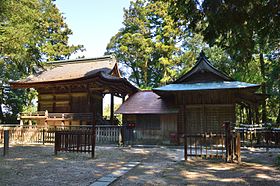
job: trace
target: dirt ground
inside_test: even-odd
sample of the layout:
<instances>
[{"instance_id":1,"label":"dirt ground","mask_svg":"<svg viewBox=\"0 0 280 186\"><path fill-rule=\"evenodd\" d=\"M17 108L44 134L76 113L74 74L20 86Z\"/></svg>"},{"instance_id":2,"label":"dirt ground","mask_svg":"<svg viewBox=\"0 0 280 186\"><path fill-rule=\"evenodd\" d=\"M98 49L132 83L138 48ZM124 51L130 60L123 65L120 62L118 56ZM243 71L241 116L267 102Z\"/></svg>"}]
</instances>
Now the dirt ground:
<instances>
[{"instance_id":1,"label":"dirt ground","mask_svg":"<svg viewBox=\"0 0 280 186\"><path fill-rule=\"evenodd\" d=\"M130 161L141 161L139 165L117 180L111 185L207 185L205 184L215 185L280 185L280 171L275 165L276 157L280 154L280 150L266 153L263 151L246 150L242 152L242 164L229 163L225 163L221 161L197 160L181 161L183 153L182 149L164 147L144 148L139 147L129 148L128 147L122 148L110 146L100 146L96 147L96 159L91 159L89 154L65 153L59 153L56 157L53 152L53 146L31 145L22 146L18 145L10 148L9 155L3 158L3 148L0 147L0 185L89 185L99 178L120 168L124 164Z\"/></svg>"}]
</instances>

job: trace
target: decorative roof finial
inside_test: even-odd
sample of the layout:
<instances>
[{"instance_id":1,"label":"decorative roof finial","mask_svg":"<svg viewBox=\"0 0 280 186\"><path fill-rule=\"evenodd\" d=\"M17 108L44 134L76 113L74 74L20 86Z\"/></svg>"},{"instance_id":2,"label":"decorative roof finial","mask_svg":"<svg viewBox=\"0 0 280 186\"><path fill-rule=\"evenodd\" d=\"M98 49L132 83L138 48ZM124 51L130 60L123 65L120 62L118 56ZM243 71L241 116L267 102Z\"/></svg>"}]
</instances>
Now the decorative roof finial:
<instances>
[{"instance_id":1,"label":"decorative roof finial","mask_svg":"<svg viewBox=\"0 0 280 186\"><path fill-rule=\"evenodd\" d=\"M205 57L205 54L203 50L201 50L200 55L200 57Z\"/></svg>"}]
</instances>

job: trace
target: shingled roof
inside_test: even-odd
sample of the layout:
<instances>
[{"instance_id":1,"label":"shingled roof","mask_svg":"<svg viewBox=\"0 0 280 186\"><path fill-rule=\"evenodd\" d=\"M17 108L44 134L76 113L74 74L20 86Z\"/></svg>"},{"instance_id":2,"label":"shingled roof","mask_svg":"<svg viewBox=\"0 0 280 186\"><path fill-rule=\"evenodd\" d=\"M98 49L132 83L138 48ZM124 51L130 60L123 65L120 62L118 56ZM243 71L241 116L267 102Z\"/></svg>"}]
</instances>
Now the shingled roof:
<instances>
[{"instance_id":1,"label":"shingled roof","mask_svg":"<svg viewBox=\"0 0 280 186\"><path fill-rule=\"evenodd\" d=\"M117 65L116 61L113 57L109 56L103 56L105 57L95 58L86 59L66 60L62 61L48 62L45 68L40 72L36 74L30 76L25 79L18 80L11 83L15 85L24 84L30 84L44 82L55 82L65 80L71 80L80 78L89 77L101 72L109 76L113 69ZM118 73L115 77L121 77Z\"/></svg>"},{"instance_id":2,"label":"shingled roof","mask_svg":"<svg viewBox=\"0 0 280 186\"><path fill-rule=\"evenodd\" d=\"M77 83L82 81L87 82L91 81L95 78L97 78L104 83L107 82L116 83L116 86L123 86L130 90L134 92L138 91L138 89L125 79L121 77L118 67L117 63L114 57L110 56L106 56L102 57L83 59L69 60L49 62L47 64L42 71L30 76L25 79L20 80L11 82L10 83L13 88L33 88L45 86L53 86L65 83Z\"/></svg>"},{"instance_id":3,"label":"shingled roof","mask_svg":"<svg viewBox=\"0 0 280 186\"><path fill-rule=\"evenodd\" d=\"M144 90L146 91L140 91L136 93L131 96L119 107L115 113L118 114L167 114L178 113L178 109L173 107L169 104L167 100L164 100L160 98L160 96L149 90Z\"/></svg>"}]
</instances>

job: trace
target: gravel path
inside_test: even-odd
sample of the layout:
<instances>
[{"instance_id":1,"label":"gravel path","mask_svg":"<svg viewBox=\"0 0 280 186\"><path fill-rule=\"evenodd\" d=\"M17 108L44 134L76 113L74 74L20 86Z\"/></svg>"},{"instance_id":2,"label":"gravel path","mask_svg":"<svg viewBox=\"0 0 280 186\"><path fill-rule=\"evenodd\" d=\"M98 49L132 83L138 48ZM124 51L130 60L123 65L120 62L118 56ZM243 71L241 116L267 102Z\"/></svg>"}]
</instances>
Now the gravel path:
<instances>
[{"instance_id":1,"label":"gravel path","mask_svg":"<svg viewBox=\"0 0 280 186\"><path fill-rule=\"evenodd\" d=\"M193 160L186 162L181 161L183 153L182 149L162 147L152 148L121 148L109 146L100 146L96 147L96 159L91 159L90 154L70 153L59 153L56 157L53 152L53 146L32 145L18 146L11 147L7 157L2 157L3 150L0 146L0 185L89 185L98 179L119 169L128 162L133 161L140 161L141 163L116 181L111 185L207 185L280 185L280 171L274 166L276 158L280 151L267 153L251 151L243 151L242 164L226 163L220 161L198 160Z\"/></svg>"}]
</instances>

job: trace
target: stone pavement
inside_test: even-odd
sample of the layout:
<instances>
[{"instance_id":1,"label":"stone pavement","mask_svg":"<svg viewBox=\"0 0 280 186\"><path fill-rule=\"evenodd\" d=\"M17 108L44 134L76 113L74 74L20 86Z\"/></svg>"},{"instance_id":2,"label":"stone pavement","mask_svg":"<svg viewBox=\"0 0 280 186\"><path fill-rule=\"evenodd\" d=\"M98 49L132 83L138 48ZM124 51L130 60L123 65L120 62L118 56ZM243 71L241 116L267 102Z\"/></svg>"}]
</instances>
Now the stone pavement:
<instances>
[{"instance_id":1,"label":"stone pavement","mask_svg":"<svg viewBox=\"0 0 280 186\"><path fill-rule=\"evenodd\" d=\"M140 164L140 162L130 162L124 165L119 169L98 179L98 180L91 184L90 186L107 186L109 185L120 177L127 173L129 171L133 168Z\"/></svg>"}]
</instances>

